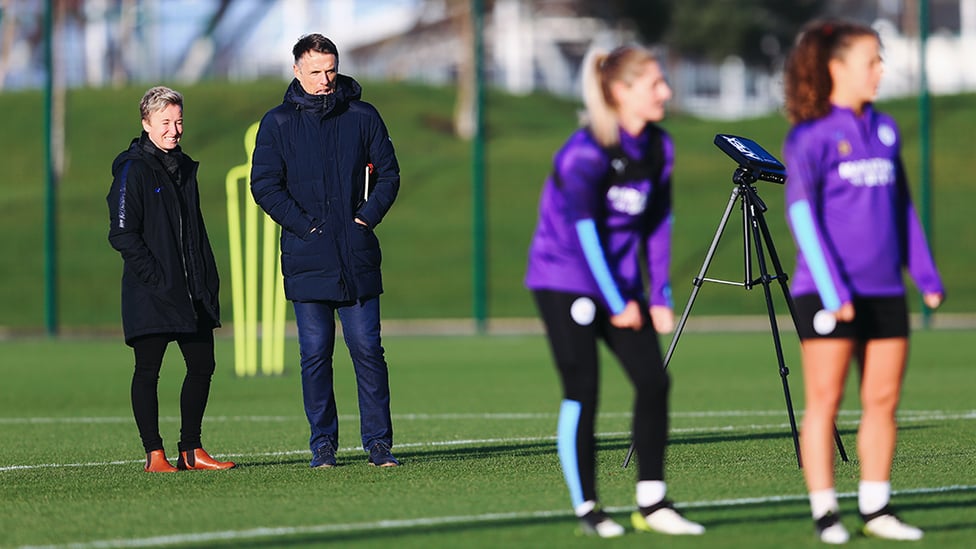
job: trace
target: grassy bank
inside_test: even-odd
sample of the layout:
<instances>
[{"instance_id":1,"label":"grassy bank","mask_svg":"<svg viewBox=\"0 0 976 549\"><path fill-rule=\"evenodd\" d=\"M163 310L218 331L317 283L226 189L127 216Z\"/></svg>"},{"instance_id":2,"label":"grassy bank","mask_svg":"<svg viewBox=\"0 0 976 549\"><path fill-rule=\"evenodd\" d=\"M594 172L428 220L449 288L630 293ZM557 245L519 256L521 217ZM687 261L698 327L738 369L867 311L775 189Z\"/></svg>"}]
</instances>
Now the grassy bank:
<instances>
[{"instance_id":1,"label":"grassy bank","mask_svg":"<svg viewBox=\"0 0 976 549\"><path fill-rule=\"evenodd\" d=\"M384 246L385 316L392 318L468 317L472 312L471 145L450 135L454 90L401 84L365 83L364 98L379 107L390 129L402 167L402 191L397 203L378 231ZM101 327L118 325L118 281L122 261L106 242L108 220L105 199L111 180L110 163L140 129L137 106L143 87L68 91L65 170L57 188L57 233L58 315L63 325ZM577 103L540 95L517 97L494 93L488 94L487 189L490 316L530 316L535 313L521 282L527 246L534 222L537 196L554 151L575 126ZM45 315L45 181L43 165L42 95L38 92L0 93L0 109L7 115L0 138L5 162L0 188L0 325L22 329L43 326ZM676 224L672 276L676 302L683 305L729 196L733 163L711 143L716 132L746 135L777 154L788 125L780 115L738 122L715 122L675 116L664 122L677 144L675 203ZM224 283L222 294L226 320L230 318L230 282L224 182L228 169L245 162L243 131L281 98L285 83L275 81L245 84L207 83L181 88L186 97L184 150L201 162L202 202ZM934 247L950 292L946 312L976 312L976 284L970 275L971 255L967 243L976 238L976 226L970 220L976 189L969 173L973 155L966 136L976 124L976 95L937 97L933 102ZM762 313L762 296L731 287L710 287L703 291L695 310L704 314ZM906 164L918 199L919 145L917 104L907 100L881 105L899 120L904 137ZM758 190L770 207L767 218L787 271L792 264L793 246L783 221L782 187L762 182ZM740 228L731 223L709 274L742 279Z\"/></svg>"}]
</instances>

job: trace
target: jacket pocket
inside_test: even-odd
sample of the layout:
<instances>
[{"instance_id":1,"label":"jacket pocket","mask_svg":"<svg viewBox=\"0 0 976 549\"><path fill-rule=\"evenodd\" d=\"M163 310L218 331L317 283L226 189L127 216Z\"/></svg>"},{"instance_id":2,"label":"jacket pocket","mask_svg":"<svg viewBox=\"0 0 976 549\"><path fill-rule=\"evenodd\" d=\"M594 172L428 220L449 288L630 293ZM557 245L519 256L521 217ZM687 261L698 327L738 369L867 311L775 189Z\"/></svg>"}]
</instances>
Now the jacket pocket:
<instances>
[{"instance_id":1,"label":"jacket pocket","mask_svg":"<svg viewBox=\"0 0 976 549\"><path fill-rule=\"evenodd\" d=\"M306 240L289 233L282 239L281 260L282 272L285 277L300 276L311 273L317 276L325 275L336 272L338 263L335 252L334 235L328 232L314 233L310 238Z\"/></svg>"},{"instance_id":2,"label":"jacket pocket","mask_svg":"<svg viewBox=\"0 0 976 549\"><path fill-rule=\"evenodd\" d=\"M353 252L355 269L357 273L376 271L380 270L381 260L381 252L378 239L372 229L362 225L356 224L351 234L351 247Z\"/></svg>"}]
</instances>

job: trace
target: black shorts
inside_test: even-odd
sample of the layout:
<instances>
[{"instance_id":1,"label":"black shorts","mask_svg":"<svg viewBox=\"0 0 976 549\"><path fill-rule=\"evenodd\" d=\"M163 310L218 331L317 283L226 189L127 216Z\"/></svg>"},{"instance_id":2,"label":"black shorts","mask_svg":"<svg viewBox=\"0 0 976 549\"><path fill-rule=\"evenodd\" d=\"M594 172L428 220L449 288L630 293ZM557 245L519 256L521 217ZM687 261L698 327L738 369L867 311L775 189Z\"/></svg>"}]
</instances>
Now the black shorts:
<instances>
[{"instance_id":1,"label":"black shorts","mask_svg":"<svg viewBox=\"0 0 976 549\"><path fill-rule=\"evenodd\" d=\"M820 333L815 329L814 319L823 308L822 302L817 294L808 294L793 297L797 317L798 333L801 340L820 338L842 338L863 341L874 339L907 337L909 333L908 311L905 296L853 298L855 317L852 322L839 322L830 330L829 318L820 318ZM819 315L825 317L833 314L824 312Z\"/></svg>"}]
</instances>

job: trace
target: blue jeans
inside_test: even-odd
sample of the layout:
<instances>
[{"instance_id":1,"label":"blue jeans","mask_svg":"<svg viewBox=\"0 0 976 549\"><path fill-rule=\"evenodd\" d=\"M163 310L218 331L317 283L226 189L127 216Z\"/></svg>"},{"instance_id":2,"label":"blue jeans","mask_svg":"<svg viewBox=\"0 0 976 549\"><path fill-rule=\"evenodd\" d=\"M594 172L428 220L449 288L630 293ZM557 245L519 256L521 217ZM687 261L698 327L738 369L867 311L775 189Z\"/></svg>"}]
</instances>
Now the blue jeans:
<instances>
[{"instance_id":1,"label":"blue jeans","mask_svg":"<svg viewBox=\"0 0 976 549\"><path fill-rule=\"evenodd\" d=\"M374 442L382 442L392 447L392 428L388 371L380 336L380 312L379 297L373 297L362 302L350 303L322 302L293 302L299 338L304 406L311 432L310 447L313 452L327 442L338 448L338 419L333 384L333 355L335 344L336 312L342 325L344 338L353 363L357 381L362 445L367 450Z\"/></svg>"}]
</instances>

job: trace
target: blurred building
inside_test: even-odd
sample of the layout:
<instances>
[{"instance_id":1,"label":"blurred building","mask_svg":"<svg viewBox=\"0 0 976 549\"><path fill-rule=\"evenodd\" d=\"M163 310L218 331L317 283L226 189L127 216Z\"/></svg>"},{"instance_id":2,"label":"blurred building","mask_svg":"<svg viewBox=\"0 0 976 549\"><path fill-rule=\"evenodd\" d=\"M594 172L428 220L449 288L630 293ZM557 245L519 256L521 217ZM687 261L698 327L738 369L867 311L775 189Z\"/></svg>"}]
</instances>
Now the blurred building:
<instances>
[{"instance_id":1,"label":"blurred building","mask_svg":"<svg viewBox=\"0 0 976 549\"><path fill-rule=\"evenodd\" d=\"M470 50L470 2L453 0L54 0L55 76L65 86L99 86L135 82L190 82L205 78L244 80L266 77L287 79L292 76L290 48L301 34L320 31L336 41L341 51L341 70L361 78L406 80L446 86L455 82ZM494 86L516 94L538 91L578 97L581 59L591 47L607 47L638 39L633 25L594 11L592 0L485 0L484 33L486 79ZM933 32L928 40L926 65L929 88L934 93L976 91L976 0L830 0L830 12L873 23L884 39L887 72L880 91L883 98L917 93L920 79L917 2L929 1ZM748 66L736 56L719 63L695 63L668 54L668 75L677 91L675 108L715 118L733 118L766 113L780 105L781 76L775 71ZM0 0L0 89L37 88L45 83L43 51L44 0Z\"/></svg>"}]
</instances>

